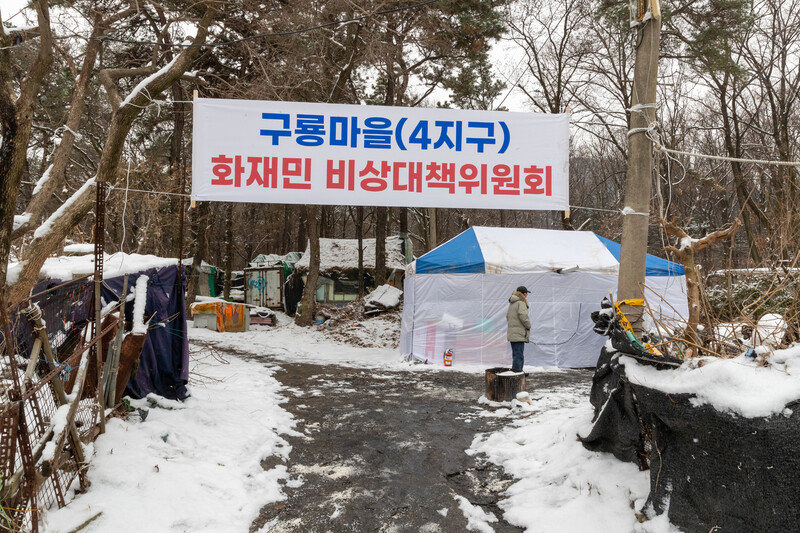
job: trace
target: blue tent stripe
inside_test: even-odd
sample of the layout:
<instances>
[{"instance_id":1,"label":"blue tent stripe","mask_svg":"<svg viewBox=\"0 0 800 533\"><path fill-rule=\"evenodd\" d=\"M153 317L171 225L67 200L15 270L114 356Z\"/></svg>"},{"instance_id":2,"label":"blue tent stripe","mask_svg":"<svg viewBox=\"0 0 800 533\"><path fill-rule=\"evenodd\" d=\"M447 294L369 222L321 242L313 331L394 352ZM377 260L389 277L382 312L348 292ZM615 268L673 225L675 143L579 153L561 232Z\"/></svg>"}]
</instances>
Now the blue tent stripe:
<instances>
[{"instance_id":1,"label":"blue tent stripe","mask_svg":"<svg viewBox=\"0 0 800 533\"><path fill-rule=\"evenodd\" d=\"M646 276L680 276L686 274L682 265L648 254L647 253L646 262ZM609 251L618 261L620 260L621 246L620 244L598 235L595 236L604 244Z\"/></svg>"},{"instance_id":2,"label":"blue tent stripe","mask_svg":"<svg viewBox=\"0 0 800 533\"><path fill-rule=\"evenodd\" d=\"M453 238L437 248L417 259L416 266L416 272L420 274L431 273L485 273L485 261L473 227L469 229Z\"/></svg>"}]
</instances>

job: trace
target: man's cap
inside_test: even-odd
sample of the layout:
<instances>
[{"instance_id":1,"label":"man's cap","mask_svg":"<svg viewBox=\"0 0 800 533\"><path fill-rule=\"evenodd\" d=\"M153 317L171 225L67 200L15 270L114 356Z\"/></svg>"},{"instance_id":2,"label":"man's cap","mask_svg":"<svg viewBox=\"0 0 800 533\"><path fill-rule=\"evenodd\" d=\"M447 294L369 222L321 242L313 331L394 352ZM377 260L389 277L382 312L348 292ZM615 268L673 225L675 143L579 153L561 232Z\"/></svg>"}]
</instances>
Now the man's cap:
<instances>
[{"instance_id":1,"label":"man's cap","mask_svg":"<svg viewBox=\"0 0 800 533\"><path fill-rule=\"evenodd\" d=\"M521 293L526 294L530 292L525 286L519 286L516 290L516 291Z\"/></svg>"}]
</instances>

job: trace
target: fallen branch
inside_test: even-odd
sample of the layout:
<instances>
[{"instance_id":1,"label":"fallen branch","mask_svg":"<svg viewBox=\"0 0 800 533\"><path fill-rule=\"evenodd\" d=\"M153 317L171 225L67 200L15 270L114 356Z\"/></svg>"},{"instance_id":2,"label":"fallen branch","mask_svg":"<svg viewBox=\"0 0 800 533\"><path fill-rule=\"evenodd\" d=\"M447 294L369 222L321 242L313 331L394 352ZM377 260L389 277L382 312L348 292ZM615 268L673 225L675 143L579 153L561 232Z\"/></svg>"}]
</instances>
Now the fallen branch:
<instances>
[{"instance_id":1,"label":"fallen branch","mask_svg":"<svg viewBox=\"0 0 800 533\"><path fill-rule=\"evenodd\" d=\"M82 530L91 523L102 515L104 513L101 511L96 514L90 518L85 521L77 527L76 528L69 531L68 533L76 533Z\"/></svg>"}]
</instances>

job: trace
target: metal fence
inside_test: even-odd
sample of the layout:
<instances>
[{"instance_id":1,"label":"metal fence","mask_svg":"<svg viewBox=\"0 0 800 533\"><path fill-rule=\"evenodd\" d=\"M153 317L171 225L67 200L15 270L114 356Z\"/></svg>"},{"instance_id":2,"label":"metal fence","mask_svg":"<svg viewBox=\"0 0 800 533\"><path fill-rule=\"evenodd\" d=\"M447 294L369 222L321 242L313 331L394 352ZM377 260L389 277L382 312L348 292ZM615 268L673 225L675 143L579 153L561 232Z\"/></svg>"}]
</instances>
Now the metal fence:
<instances>
[{"instance_id":1,"label":"metal fence","mask_svg":"<svg viewBox=\"0 0 800 533\"><path fill-rule=\"evenodd\" d=\"M65 505L65 493L74 482L84 485L86 465L82 443L93 440L98 433L100 407L95 389L83 385L88 372L97 373L96 344L104 332L97 332L93 320L93 283L87 276L64 284L48 287L8 310L0 301L0 318L4 323L0 356L0 471L2 475L0 532L38 532L41 510Z\"/></svg>"}]
</instances>

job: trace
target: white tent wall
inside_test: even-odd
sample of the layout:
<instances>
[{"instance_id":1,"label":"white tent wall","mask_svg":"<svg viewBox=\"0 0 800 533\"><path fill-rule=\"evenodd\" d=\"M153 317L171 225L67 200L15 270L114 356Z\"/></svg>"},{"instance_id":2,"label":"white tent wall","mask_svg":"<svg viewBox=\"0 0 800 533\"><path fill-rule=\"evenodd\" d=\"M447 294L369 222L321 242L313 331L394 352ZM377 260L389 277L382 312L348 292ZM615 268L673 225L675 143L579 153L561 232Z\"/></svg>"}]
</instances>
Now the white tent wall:
<instances>
[{"instance_id":1,"label":"white tent wall","mask_svg":"<svg viewBox=\"0 0 800 533\"><path fill-rule=\"evenodd\" d=\"M647 276L645 282L644 293L647 304L650 308L652 313L662 321L664 325L672 327L678 324L682 327L688 318L688 309L686 283L685 275L679 276Z\"/></svg>"},{"instance_id":2,"label":"white tent wall","mask_svg":"<svg viewBox=\"0 0 800 533\"><path fill-rule=\"evenodd\" d=\"M475 364L487 366L509 366L511 362L510 346L506 339L506 312L510 295L520 285L525 285L531 292L528 296L532 326L531 341L525 348L526 365L553 367L593 367L606 338L592 331L591 311L599 309L601 300L617 287L617 275L576 271L564 274L552 272L501 274L414 274L406 278L400 349L403 354L411 354L432 364L442 364L444 350L453 349L455 364ZM670 316L687 316L684 276L647 277L648 302L655 311ZM662 303L660 293L671 305Z\"/></svg>"}]
</instances>

